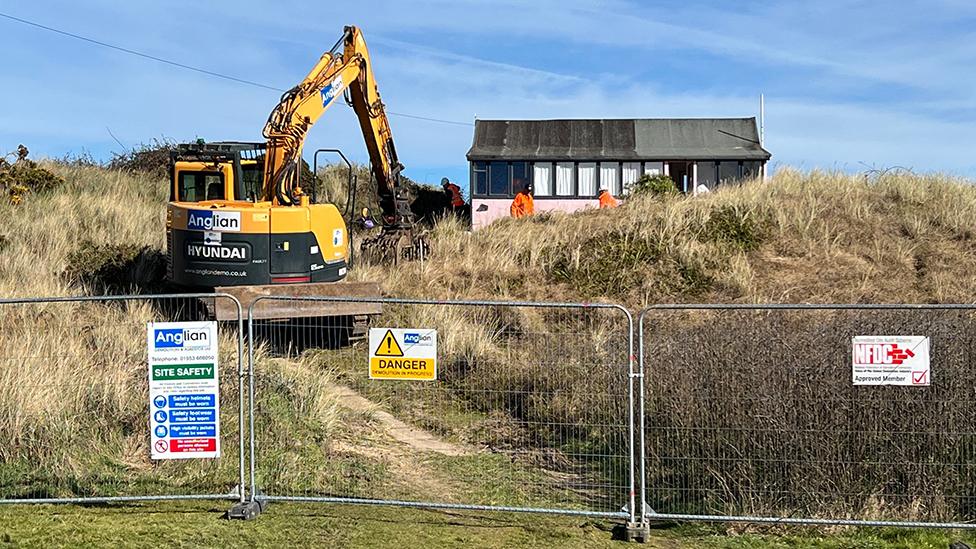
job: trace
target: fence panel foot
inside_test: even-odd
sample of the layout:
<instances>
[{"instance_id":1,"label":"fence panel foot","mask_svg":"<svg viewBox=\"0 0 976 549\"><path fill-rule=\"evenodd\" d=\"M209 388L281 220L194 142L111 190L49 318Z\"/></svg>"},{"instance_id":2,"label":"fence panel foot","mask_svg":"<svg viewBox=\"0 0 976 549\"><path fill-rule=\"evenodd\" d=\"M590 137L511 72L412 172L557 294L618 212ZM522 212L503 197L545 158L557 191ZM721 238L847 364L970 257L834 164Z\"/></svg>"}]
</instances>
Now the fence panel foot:
<instances>
[{"instance_id":1,"label":"fence panel foot","mask_svg":"<svg viewBox=\"0 0 976 549\"><path fill-rule=\"evenodd\" d=\"M641 543L646 543L649 538L649 529L646 523L629 523L619 524L613 529L613 538L621 541Z\"/></svg>"},{"instance_id":2,"label":"fence panel foot","mask_svg":"<svg viewBox=\"0 0 976 549\"><path fill-rule=\"evenodd\" d=\"M226 512L225 518L229 520L242 520L246 521L256 519L265 509L268 503L263 500L253 500L251 501L237 503Z\"/></svg>"}]
</instances>

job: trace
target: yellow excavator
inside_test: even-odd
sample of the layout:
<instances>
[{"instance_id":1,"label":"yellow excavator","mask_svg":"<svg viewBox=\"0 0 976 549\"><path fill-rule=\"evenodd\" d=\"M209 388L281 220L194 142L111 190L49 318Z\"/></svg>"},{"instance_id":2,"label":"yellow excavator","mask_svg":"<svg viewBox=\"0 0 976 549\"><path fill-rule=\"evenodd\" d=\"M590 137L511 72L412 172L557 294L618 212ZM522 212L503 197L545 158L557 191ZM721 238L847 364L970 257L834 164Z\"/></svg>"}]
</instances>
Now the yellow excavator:
<instances>
[{"instance_id":1,"label":"yellow excavator","mask_svg":"<svg viewBox=\"0 0 976 549\"><path fill-rule=\"evenodd\" d=\"M419 257L429 249L425 237L415 224L405 190L400 183L401 169L388 120L379 93L365 41L359 28L347 26L341 39L322 56L301 83L284 93L263 129L264 143L225 142L180 144L171 159L171 195L166 215L168 280L179 287L214 289L237 296L245 306L258 295L370 295L378 293L377 284L332 284L346 277L351 255L350 231L335 204L316 204L304 185L312 181L302 181L302 152L307 132L330 106L344 99L354 109L362 130L379 199L381 226L380 234L363 241L362 250L367 257L396 261ZM299 310L269 312L265 317L311 316Z\"/></svg>"}]
</instances>

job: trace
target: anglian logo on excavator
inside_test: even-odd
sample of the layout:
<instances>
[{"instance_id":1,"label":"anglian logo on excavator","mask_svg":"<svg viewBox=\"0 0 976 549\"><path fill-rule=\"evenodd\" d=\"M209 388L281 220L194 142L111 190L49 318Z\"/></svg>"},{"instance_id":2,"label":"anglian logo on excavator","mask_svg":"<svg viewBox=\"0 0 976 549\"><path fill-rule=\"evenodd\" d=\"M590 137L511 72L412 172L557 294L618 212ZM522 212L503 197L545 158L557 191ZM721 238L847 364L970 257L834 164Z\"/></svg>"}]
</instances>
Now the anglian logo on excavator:
<instances>
[{"instance_id":1,"label":"anglian logo on excavator","mask_svg":"<svg viewBox=\"0 0 976 549\"><path fill-rule=\"evenodd\" d=\"M187 229L192 230L211 231L234 232L240 232L241 228L241 221L240 212L226 212L207 210L189 210L187 222Z\"/></svg>"},{"instance_id":2,"label":"anglian logo on excavator","mask_svg":"<svg viewBox=\"0 0 976 549\"><path fill-rule=\"evenodd\" d=\"M321 91L322 103L323 107L328 106L331 101L341 94L344 84L341 74L335 77L329 86L322 89Z\"/></svg>"}]
</instances>

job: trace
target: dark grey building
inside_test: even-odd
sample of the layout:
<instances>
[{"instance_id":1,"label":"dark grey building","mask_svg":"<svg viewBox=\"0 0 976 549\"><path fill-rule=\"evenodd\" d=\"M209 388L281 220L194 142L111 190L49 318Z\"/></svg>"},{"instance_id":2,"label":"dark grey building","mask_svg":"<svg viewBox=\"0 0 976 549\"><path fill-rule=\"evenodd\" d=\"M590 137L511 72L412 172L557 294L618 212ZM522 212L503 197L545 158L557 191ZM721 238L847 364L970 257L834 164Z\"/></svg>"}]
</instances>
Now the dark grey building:
<instances>
[{"instance_id":1,"label":"dark grey building","mask_svg":"<svg viewBox=\"0 0 976 549\"><path fill-rule=\"evenodd\" d=\"M761 145L755 118L702 118L695 119L505 120L476 120L473 145L466 155L470 165L471 194L474 200L510 199L526 181L533 181L536 198L592 200L604 187L619 197L643 174L662 174L670 176L680 190L690 192L700 183L711 188L722 183L760 176L771 155Z\"/></svg>"}]
</instances>

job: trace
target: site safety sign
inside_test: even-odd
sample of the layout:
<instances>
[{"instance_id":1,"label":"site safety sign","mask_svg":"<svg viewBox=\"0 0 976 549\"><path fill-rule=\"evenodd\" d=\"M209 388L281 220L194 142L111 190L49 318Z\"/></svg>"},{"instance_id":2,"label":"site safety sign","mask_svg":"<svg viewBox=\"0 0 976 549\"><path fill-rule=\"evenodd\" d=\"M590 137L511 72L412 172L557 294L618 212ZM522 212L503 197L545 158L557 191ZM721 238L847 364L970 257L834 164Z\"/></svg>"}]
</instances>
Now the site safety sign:
<instances>
[{"instance_id":1,"label":"site safety sign","mask_svg":"<svg viewBox=\"0 0 976 549\"><path fill-rule=\"evenodd\" d=\"M926 336L854 336L853 341L853 385L864 385L928 386L931 382L930 359L930 339Z\"/></svg>"},{"instance_id":2,"label":"site safety sign","mask_svg":"<svg viewBox=\"0 0 976 549\"><path fill-rule=\"evenodd\" d=\"M214 458L220 455L217 322L167 322L163 323L148 323L147 334L148 340L151 458L155 460L169 459Z\"/></svg>"},{"instance_id":3,"label":"site safety sign","mask_svg":"<svg viewBox=\"0 0 976 549\"><path fill-rule=\"evenodd\" d=\"M437 380L437 331L432 329L400 328L369 328L369 379L424 380Z\"/></svg>"}]
</instances>

